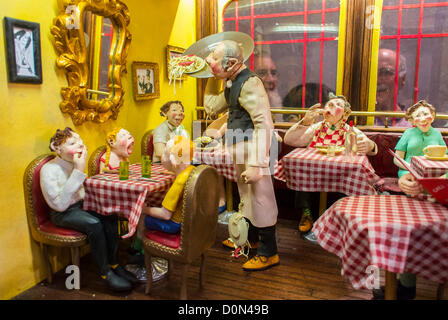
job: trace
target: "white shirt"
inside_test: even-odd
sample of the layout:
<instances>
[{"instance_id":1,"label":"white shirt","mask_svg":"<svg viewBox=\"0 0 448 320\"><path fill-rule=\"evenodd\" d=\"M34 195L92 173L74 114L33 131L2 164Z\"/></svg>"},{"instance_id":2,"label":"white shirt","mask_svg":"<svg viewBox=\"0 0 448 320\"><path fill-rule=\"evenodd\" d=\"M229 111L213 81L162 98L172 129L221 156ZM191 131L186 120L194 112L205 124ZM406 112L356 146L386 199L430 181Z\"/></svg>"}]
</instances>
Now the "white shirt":
<instances>
[{"instance_id":1,"label":"white shirt","mask_svg":"<svg viewBox=\"0 0 448 320\"><path fill-rule=\"evenodd\" d=\"M167 120L154 129L153 134L153 144L160 143L166 144L173 136L173 135L177 135L182 136L190 140L188 132L185 129L181 123L177 128ZM155 149L153 155L153 162L159 162L162 160L155 155Z\"/></svg>"},{"instance_id":2,"label":"white shirt","mask_svg":"<svg viewBox=\"0 0 448 320\"><path fill-rule=\"evenodd\" d=\"M57 156L43 166L40 172L40 183L43 195L48 205L56 211L61 212L65 211L69 206L83 199L85 194L83 186L83 183L87 176L85 173L75 169L73 163L68 162Z\"/></svg>"}]
</instances>

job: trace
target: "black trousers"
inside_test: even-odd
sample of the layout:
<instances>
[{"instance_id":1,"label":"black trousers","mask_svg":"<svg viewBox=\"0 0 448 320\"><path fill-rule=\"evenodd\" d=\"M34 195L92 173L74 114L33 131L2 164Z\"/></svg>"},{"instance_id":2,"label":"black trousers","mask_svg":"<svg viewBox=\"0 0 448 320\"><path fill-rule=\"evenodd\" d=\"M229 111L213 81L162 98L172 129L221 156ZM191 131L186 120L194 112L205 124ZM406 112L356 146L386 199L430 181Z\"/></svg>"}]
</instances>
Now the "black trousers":
<instances>
[{"instance_id":1,"label":"black trousers","mask_svg":"<svg viewBox=\"0 0 448 320\"><path fill-rule=\"evenodd\" d=\"M275 255L278 251L276 243L275 230L275 225L268 227L260 228L253 226L251 222L247 218L246 220L249 224L248 238L249 242L254 243L258 242L259 243L257 251L257 255L269 257Z\"/></svg>"},{"instance_id":2,"label":"black trousers","mask_svg":"<svg viewBox=\"0 0 448 320\"><path fill-rule=\"evenodd\" d=\"M98 268L101 275L106 275L110 269L109 265L113 265L118 264L118 218L116 215L104 216L92 211L84 211L82 208L83 201L80 201L70 206L65 212L58 212L51 210L50 215L50 219L55 226L73 229L86 234L90 243L91 253Z\"/></svg>"}]
</instances>

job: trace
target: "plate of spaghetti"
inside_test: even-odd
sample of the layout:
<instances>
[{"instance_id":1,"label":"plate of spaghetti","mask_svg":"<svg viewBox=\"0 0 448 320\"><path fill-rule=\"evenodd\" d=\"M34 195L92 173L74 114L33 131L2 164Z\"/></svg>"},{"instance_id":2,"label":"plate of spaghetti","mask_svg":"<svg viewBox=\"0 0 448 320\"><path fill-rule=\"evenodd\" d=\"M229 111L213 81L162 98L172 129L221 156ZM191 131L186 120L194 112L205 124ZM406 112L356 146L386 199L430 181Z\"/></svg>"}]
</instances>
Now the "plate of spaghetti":
<instances>
[{"instance_id":1,"label":"plate of spaghetti","mask_svg":"<svg viewBox=\"0 0 448 320\"><path fill-rule=\"evenodd\" d=\"M205 65L205 60L199 57L192 54L187 56L181 56L171 59L169 64L170 78L177 79L181 77L184 73L188 74L197 72L203 69Z\"/></svg>"},{"instance_id":2,"label":"plate of spaghetti","mask_svg":"<svg viewBox=\"0 0 448 320\"><path fill-rule=\"evenodd\" d=\"M174 81L174 92L175 90L175 81L178 79L181 85L182 76L185 74L190 74L198 72L202 70L206 66L205 60L195 55L191 54L189 55L185 55L174 58L170 60L168 70L169 68L169 85L171 85L171 82Z\"/></svg>"}]
</instances>

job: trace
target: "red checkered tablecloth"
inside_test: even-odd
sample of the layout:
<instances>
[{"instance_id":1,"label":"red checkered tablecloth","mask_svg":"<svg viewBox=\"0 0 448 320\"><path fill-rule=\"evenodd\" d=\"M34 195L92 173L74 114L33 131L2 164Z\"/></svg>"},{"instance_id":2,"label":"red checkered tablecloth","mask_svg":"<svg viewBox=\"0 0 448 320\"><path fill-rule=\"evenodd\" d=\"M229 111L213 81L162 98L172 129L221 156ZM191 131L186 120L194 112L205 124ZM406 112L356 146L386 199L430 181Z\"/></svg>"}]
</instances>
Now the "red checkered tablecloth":
<instances>
[{"instance_id":1,"label":"red checkered tablecloth","mask_svg":"<svg viewBox=\"0 0 448 320\"><path fill-rule=\"evenodd\" d=\"M279 180L285 181L288 188L299 191L322 192L336 192L343 193L347 195L370 195L377 194L373 186L381 180L376 174L368 159L365 155L357 155L352 162L348 161L344 155L329 157L321 153L316 148L296 148L288 154L283 157L275 167L274 177Z\"/></svg>"},{"instance_id":2,"label":"red checkered tablecloth","mask_svg":"<svg viewBox=\"0 0 448 320\"><path fill-rule=\"evenodd\" d=\"M448 161L436 161L427 159L425 156L415 156L411 158L411 168L415 170L420 176L425 177L439 177L448 172Z\"/></svg>"},{"instance_id":3,"label":"red checkered tablecloth","mask_svg":"<svg viewBox=\"0 0 448 320\"><path fill-rule=\"evenodd\" d=\"M370 272L366 269L372 265L396 273L409 272L433 281L441 283L448 282L448 209L439 204L418 200L403 196L374 195L368 196L347 197L338 201L323 214L315 223L312 231L316 236L320 245L326 250L335 254L341 258L342 262L341 274L349 279L355 289L368 288Z\"/></svg>"},{"instance_id":4,"label":"red checkered tablecloth","mask_svg":"<svg viewBox=\"0 0 448 320\"><path fill-rule=\"evenodd\" d=\"M136 229L144 203L147 202L154 206L160 205L167 191L175 179L173 175L164 173L166 171L162 165L153 165L152 168L151 180L141 180L141 164L132 164L129 169L134 173L129 175L129 180L119 180L119 174L101 174L86 179L84 183L85 193L83 210L91 210L103 215L108 215L117 214L126 218L129 220L129 232L122 238L127 238L132 236Z\"/></svg>"},{"instance_id":5,"label":"red checkered tablecloth","mask_svg":"<svg viewBox=\"0 0 448 320\"><path fill-rule=\"evenodd\" d=\"M216 168L217 172L223 176L227 179L236 182L237 180L236 171L233 164L233 160L230 154L224 150L219 149L214 151L209 152L205 151L195 151L194 156L194 161L202 164L206 164Z\"/></svg>"}]
</instances>

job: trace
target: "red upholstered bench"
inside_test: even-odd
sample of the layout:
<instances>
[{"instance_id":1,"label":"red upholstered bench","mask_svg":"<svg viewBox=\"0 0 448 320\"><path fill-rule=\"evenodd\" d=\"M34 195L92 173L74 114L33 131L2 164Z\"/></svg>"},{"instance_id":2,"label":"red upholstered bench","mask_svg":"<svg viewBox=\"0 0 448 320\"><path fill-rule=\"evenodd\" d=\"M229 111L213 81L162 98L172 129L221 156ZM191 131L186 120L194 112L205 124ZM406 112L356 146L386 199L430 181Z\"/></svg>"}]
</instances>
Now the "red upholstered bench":
<instances>
[{"instance_id":1,"label":"red upholstered bench","mask_svg":"<svg viewBox=\"0 0 448 320\"><path fill-rule=\"evenodd\" d=\"M384 183L379 187L379 191L386 191L394 194L398 194L402 193L398 185L398 167L393 162L393 156L388 151L388 149L395 150L395 147L400 138L403 133L387 132L365 132L366 136L377 144L378 148L378 153L374 156L369 156L369 159L378 176L383 177Z\"/></svg>"}]
</instances>

